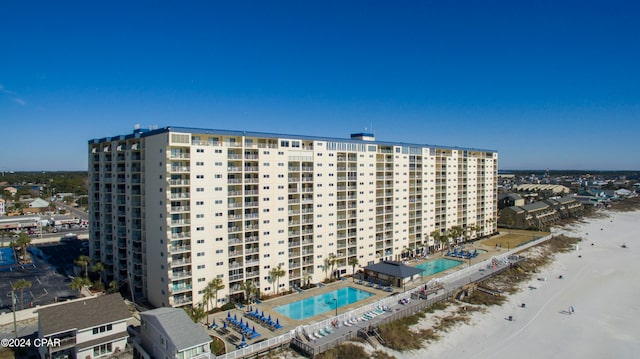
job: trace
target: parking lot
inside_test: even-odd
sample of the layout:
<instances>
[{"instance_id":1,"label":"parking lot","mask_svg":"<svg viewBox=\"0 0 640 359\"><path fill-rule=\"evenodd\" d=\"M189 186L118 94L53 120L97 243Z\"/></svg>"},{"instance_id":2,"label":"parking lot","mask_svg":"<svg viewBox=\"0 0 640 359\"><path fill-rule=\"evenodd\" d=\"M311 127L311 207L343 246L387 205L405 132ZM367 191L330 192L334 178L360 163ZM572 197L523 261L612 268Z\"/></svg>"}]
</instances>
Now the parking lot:
<instances>
[{"instance_id":1,"label":"parking lot","mask_svg":"<svg viewBox=\"0 0 640 359\"><path fill-rule=\"evenodd\" d=\"M11 271L7 270L0 272L0 312L11 312L11 285L21 279L31 282L31 287L24 290L24 307L54 303L55 300L64 300L77 297L79 293L70 289L69 284L71 280L69 276L74 275L74 261L82 254L86 254L86 249L81 253L83 241L75 240L74 241L34 245L28 248L33 264L14 266ZM16 292L17 300L16 308L20 310L20 291Z\"/></svg>"}]
</instances>

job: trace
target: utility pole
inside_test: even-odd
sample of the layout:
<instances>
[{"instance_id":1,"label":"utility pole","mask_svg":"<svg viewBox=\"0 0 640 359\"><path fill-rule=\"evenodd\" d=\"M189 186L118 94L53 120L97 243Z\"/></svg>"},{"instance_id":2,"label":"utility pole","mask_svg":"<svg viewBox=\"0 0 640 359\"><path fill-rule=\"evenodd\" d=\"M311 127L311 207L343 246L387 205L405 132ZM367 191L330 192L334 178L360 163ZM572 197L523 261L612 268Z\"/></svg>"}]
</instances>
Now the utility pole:
<instances>
[{"instance_id":1,"label":"utility pole","mask_svg":"<svg viewBox=\"0 0 640 359\"><path fill-rule=\"evenodd\" d=\"M18 338L17 328L16 313L16 305L15 292L12 285L11 295L13 316L14 332L15 339L16 338Z\"/></svg>"}]
</instances>

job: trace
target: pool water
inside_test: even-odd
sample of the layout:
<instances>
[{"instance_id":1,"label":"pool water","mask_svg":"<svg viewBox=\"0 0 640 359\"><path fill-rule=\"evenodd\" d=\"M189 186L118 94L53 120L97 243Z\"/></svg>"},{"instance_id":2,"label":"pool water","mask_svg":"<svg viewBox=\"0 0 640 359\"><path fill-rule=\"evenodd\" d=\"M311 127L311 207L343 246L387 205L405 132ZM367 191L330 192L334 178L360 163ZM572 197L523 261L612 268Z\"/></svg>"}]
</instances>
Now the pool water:
<instances>
[{"instance_id":1,"label":"pool water","mask_svg":"<svg viewBox=\"0 0 640 359\"><path fill-rule=\"evenodd\" d=\"M324 294L318 295L302 300L279 306L273 309L277 312L295 320L303 320L327 312L336 310L336 306L340 308L370 297L375 294L366 291L351 287L345 287Z\"/></svg>"},{"instance_id":2,"label":"pool water","mask_svg":"<svg viewBox=\"0 0 640 359\"><path fill-rule=\"evenodd\" d=\"M6 248L0 248L0 266L5 266L12 265L16 263L14 258L13 249L5 247Z\"/></svg>"},{"instance_id":3,"label":"pool water","mask_svg":"<svg viewBox=\"0 0 640 359\"><path fill-rule=\"evenodd\" d=\"M463 264L463 262L446 258L440 258L435 260L423 263L415 267L423 270L423 275L427 276L435 274L457 266Z\"/></svg>"}]
</instances>

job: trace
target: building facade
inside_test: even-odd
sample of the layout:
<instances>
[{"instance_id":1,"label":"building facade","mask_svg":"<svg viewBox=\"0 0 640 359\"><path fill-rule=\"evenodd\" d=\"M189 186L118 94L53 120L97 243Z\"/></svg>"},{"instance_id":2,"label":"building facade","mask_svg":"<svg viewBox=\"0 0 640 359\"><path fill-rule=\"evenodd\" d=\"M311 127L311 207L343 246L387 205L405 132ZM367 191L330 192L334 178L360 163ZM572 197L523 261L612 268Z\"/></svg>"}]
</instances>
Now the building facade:
<instances>
[{"instance_id":1,"label":"building facade","mask_svg":"<svg viewBox=\"0 0 640 359\"><path fill-rule=\"evenodd\" d=\"M248 280L263 293L275 292L322 280L331 275L350 274L354 258L361 267L384 260L398 260L409 251L417 253L438 249L431 233L456 226L474 228L471 239L496 232L498 155L496 151L376 141L371 134L357 134L345 139L201 129L168 127L149 131L137 130L132 134L89 141L89 191L90 255L105 264L107 279L129 284L135 300L142 297L157 306L180 306L200 303L207 283L218 276L226 287L218 292L219 303L244 297L242 286ZM281 278L270 278L269 271L280 265L286 274ZM330 268L324 265L328 257L335 263Z\"/></svg>"},{"instance_id":2,"label":"building facade","mask_svg":"<svg viewBox=\"0 0 640 359\"><path fill-rule=\"evenodd\" d=\"M160 358L183 359L209 359L215 357L211 354L209 344L213 341L202 325L194 323L184 310L175 308L158 308L140 313L140 337L132 342L134 349L134 357L143 359Z\"/></svg>"},{"instance_id":3,"label":"building facade","mask_svg":"<svg viewBox=\"0 0 640 359\"><path fill-rule=\"evenodd\" d=\"M127 321L131 316L120 294L111 294L93 298L89 298L38 309L38 337L54 344L47 346L38 346L41 359L89 359L108 356L127 350L127 340L129 336L127 332Z\"/></svg>"}]
</instances>

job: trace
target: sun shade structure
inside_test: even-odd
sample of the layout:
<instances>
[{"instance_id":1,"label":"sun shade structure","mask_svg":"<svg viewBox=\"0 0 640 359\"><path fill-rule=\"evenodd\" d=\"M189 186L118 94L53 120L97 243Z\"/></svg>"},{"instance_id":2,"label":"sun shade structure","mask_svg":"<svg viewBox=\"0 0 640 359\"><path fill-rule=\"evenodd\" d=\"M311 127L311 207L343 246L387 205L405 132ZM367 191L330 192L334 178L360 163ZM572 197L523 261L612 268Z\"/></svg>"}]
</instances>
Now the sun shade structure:
<instances>
[{"instance_id":1,"label":"sun shade structure","mask_svg":"<svg viewBox=\"0 0 640 359\"><path fill-rule=\"evenodd\" d=\"M422 270L420 269L405 265L400 262L390 261L384 261L364 267L365 280L377 284L389 286L393 285L401 288L403 284L414 279L414 278L422 273Z\"/></svg>"}]
</instances>

